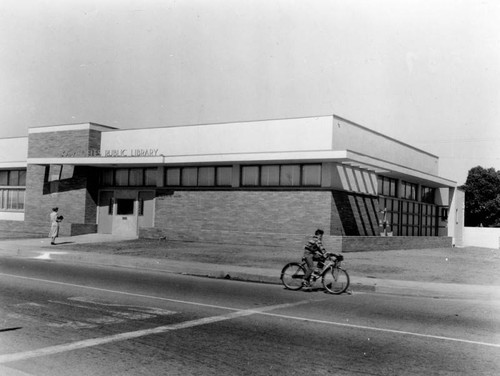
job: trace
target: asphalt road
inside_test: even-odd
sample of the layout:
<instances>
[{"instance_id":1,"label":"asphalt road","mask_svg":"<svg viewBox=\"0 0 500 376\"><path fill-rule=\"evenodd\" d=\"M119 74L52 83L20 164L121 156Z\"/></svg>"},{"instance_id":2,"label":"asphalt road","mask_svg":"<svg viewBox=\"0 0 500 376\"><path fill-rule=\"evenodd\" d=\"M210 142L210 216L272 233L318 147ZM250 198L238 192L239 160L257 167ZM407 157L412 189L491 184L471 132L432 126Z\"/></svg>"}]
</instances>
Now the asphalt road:
<instances>
[{"instance_id":1,"label":"asphalt road","mask_svg":"<svg viewBox=\"0 0 500 376\"><path fill-rule=\"evenodd\" d=\"M321 292L292 292L275 285L220 280L115 268L91 267L36 260L0 258L0 375L51 375L304 375L500 375L500 301L435 299L364 293L336 296Z\"/></svg>"}]
</instances>

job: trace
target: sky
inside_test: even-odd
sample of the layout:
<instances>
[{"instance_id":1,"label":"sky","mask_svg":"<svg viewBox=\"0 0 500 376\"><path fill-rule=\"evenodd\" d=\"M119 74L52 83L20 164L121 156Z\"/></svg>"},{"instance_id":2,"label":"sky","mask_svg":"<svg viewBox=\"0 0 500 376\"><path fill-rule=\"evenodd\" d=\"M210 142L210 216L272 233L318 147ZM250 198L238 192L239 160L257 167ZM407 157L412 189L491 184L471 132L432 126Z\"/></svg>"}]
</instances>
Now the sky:
<instances>
[{"instance_id":1,"label":"sky","mask_svg":"<svg viewBox=\"0 0 500 376\"><path fill-rule=\"evenodd\" d=\"M92 122L124 129L319 116L334 114L434 154L441 158L439 175L464 185L469 169L478 166L500 170L500 0L118 0L0 0L0 138L27 136L29 127Z\"/></svg>"}]
</instances>

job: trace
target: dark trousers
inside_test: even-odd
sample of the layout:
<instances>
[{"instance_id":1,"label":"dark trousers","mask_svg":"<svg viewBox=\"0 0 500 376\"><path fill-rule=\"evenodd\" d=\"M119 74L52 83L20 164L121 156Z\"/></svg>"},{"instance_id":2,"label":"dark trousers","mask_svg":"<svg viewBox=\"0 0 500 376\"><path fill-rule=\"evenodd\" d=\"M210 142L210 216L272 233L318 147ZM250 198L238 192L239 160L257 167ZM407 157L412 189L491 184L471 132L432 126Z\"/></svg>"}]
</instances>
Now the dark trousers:
<instances>
[{"instance_id":1,"label":"dark trousers","mask_svg":"<svg viewBox=\"0 0 500 376\"><path fill-rule=\"evenodd\" d=\"M303 279L309 282L310 280L310 278L314 270L314 255L310 253L306 252L305 252L303 257L304 257L305 260L307 265L307 269L305 274Z\"/></svg>"}]
</instances>

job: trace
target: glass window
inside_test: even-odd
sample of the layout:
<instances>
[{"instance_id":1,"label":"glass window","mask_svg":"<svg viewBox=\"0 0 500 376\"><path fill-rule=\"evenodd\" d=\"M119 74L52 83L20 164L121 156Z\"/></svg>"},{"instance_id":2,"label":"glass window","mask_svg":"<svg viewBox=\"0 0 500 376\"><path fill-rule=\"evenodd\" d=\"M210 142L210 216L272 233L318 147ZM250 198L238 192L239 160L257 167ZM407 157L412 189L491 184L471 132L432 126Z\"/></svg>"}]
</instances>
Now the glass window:
<instances>
[{"instance_id":1,"label":"glass window","mask_svg":"<svg viewBox=\"0 0 500 376\"><path fill-rule=\"evenodd\" d=\"M114 182L113 176L114 178L114 170L112 169L105 169L101 171L101 185L104 186L111 186L114 184L113 180Z\"/></svg>"},{"instance_id":2,"label":"glass window","mask_svg":"<svg viewBox=\"0 0 500 376\"><path fill-rule=\"evenodd\" d=\"M20 170L19 173L19 180L18 185L21 186L26 186L26 170Z\"/></svg>"},{"instance_id":3,"label":"glass window","mask_svg":"<svg viewBox=\"0 0 500 376\"><path fill-rule=\"evenodd\" d=\"M134 212L134 199L118 199L116 200L117 206L117 215L132 215Z\"/></svg>"},{"instance_id":4,"label":"glass window","mask_svg":"<svg viewBox=\"0 0 500 376\"><path fill-rule=\"evenodd\" d=\"M258 186L259 184L259 167L257 166L244 166L242 167L242 171L241 184L244 186Z\"/></svg>"},{"instance_id":5,"label":"glass window","mask_svg":"<svg viewBox=\"0 0 500 376\"><path fill-rule=\"evenodd\" d=\"M216 172L216 185L219 186L232 186L232 174L233 168L231 167L217 167Z\"/></svg>"},{"instance_id":6,"label":"glass window","mask_svg":"<svg viewBox=\"0 0 500 376\"><path fill-rule=\"evenodd\" d=\"M19 190L18 193L18 209L24 210L25 195L25 191L23 190Z\"/></svg>"},{"instance_id":7,"label":"glass window","mask_svg":"<svg viewBox=\"0 0 500 376\"><path fill-rule=\"evenodd\" d=\"M305 186L320 186L321 184L321 165L305 165L303 166L302 167L302 184Z\"/></svg>"},{"instance_id":8,"label":"glass window","mask_svg":"<svg viewBox=\"0 0 500 376\"><path fill-rule=\"evenodd\" d=\"M8 205L8 203L7 196L8 190L2 190L2 209L7 209Z\"/></svg>"},{"instance_id":9,"label":"glass window","mask_svg":"<svg viewBox=\"0 0 500 376\"><path fill-rule=\"evenodd\" d=\"M397 195L397 180L382 176L378 176L378 194L381 195L391 197L396 197Z\"/></svg>"},{"instance_id":10,"label":"glass window","mask_svg":"<svg viewBox=\"0 0 500 376\"><path fill-rule=\"evenodd\" d=\"M62 167L61 165L50 165L49 170L49 181L56 181L60 180L61 175Z\"/></svg>"},{"instance_id":11,"label":"glass window","mask_svg":"<svg viewBox=\"0 0 500 376\"><path fill-rule=\"evenodd\" d=\"M430 203L432 204L434 203L435 189L433 188L426 187L422 186L422 194L421 201L426 203Z\"/></svg>"},{"instance_id":12,"label":"glass window","mask_svg":"<svg viewBox=\"0 0 500 376\"><path fill-rule=\"evenodd\" d=\"M279 165L263 165L265 166L261 166L261 185L264 186L279 186L280 170L280 169Z\"/></svg>"},{"instance_id":13,"label":"glass window","mask_svg":"<svg viewBox=\"0 0 500 376\"><path fill-rule=\"evenodd\" d=\"M389 195L392 197L396 197L397 195L397 181L394 179L390 179L390 183L389 181L390 186Z\"/></svg>"},{"instance_id":14,"label":"glass window","mask_svg":"<svg viewBox=\"0 0 500 376\"><path fill-rule=\"evenodd\" d=\"M144 214L144 198L140 197L139 196L138 203L138 216L143 216Z\"/></svg>"},{"instance_id":15,"label":"glass window","mask_svg":"<svg viewBox=\"0 0 500 376\"><path fill-rule=\"evenodd\" d=\"M109 198L108 209L108 215L113 215L113 212L114 198L112 197Z\"/></svg>"},{"instance_id":16,"label":"glass window","mask_svg":"<svg viewBox=\"0 0 500 376\"><path fill-rule=\"evenodd\" d=\"M157 168L146 168L144 172L145 180L144 184L147 186L155 186L157 185L156 181L157 175Z\"/></svg>"},{"instance_id":17,"label":"glass window","mask_svg":"<svg viewBox=\"0 0 500 376\"><path fill-rule=\"evenodd\" d=\"M9 171L9 180L8 185L13 186L19 186L19 180L20 170L13 170Z\"/></svg>"},{"instance_id":18,"label":"glass window","mask_svg":"<svg viewBox=\"0 0 500 376\"><path fill-rule=\"evenodd\" d=\"M215 167L200 167L198 170L198 186L214 186L215 184Z\"/></svg>"},{"instance_id":19,"label":"glass window","mask_svg":"<svg viewBox=\"0 0 500 376\"><path fill-rule=\"evenodd\" d=\"M198 169L195 167L190 167L188 168L183 168L182 171L182 177L181 175L182 181L182 186L197 186L197 175Z\"/></svg>"},{"instance_id":20,"label":"glass window","mask_svg":"<svg viewBox=\"0 0 500 376\"><path fill-rule=\"evenodd\" d=\"M180 172L180 168L168 168L166 169L165 178L165 185L168 186L180 186L180 177L181 173Z\"/></svg>"},{"instance_id":21,"label":"glass window","mask_svg":"<svg viewBox=\"0 0 500 376\"><path fill-rule=\"evenodd\" d=\"M281 166L280 177L280 185L283 186L299 186L300 184L300 166L298 165L283 165Z\"/></svg>"},{"instance_id":22,"label":"glass window","mask_svg":"<svg viewBox=\"0 0 500 376\"><path fill-rule=\"evenodd\" d=\"M116 169L115 172L115 184L118 186L128 186L128 178L129 174L128 173L128 169Z\"/></svg>"},{"instance_id":23,"label":"glass window","mask_svg":"<svg viewBox=\"0 0 500 376\"><path fill-rule=\"evenodd\" d=\"M2 170L1 172L0 170L0 185L3 186L7 186L8 184L8 175L9 171Z\"/></svg>"},{"instance_id":24,"label":"glass window","mask_svg":"<svg viewBox=\"0 0 500 376\"><path fill-rule=\"evenodd\" d=\"M144 184L143 175L143 169L141 168L131 168L129 172L129 185L132 186L141 186Z\"/></svg>"},{"instance_id":25,"label":"glass window","mask_svg":"<svg viewBox=\"0 0 500 376\"><path fill-rule=\"evenodd\" d=\"M9 190L8 193L8 201L7 208L10 209L16 209L17 207L17 191L11 190Z\"/></svg>"}]
</instances>

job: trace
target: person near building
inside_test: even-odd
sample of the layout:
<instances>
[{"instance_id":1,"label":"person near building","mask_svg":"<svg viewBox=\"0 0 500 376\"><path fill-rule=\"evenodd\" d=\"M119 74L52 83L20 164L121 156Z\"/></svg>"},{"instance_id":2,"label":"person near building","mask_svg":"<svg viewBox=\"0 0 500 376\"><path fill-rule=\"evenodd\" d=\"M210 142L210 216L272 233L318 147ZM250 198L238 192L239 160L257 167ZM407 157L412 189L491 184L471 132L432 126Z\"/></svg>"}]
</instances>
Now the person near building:
<instances>
[{"instance_id":1,"label":"person near building","mask_svg":"<svg viewBox=\"0 0 500 376\"><path fill-rule=\"evenodd\" d=\"M49 236L51 239L51 245L55 245L55 239L58 237L59 231L60 222L63 220L63 216L59 216L58 213L58 208L56 207L55 206L50 214L50 219L51 225L50 229Z\"/></svg>"},{"instance_id":2,"label":"person near building","mask_svg":"<svg viewBox=\"0 0 500 376\"><path fill-rule=\"evenodd\" d=\"M314 270L314 261L320 260L324 259L326 252L322 242L324 231L320 229L317 229L312 237L306 242L303 256L305 260L307 265L307 269L303 279L302 283L305 288L310 287L310 279L312 274Z\"/></svg>"}]
</instances>

